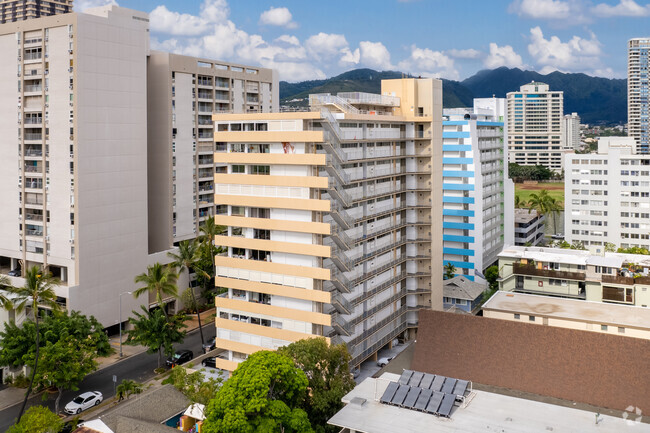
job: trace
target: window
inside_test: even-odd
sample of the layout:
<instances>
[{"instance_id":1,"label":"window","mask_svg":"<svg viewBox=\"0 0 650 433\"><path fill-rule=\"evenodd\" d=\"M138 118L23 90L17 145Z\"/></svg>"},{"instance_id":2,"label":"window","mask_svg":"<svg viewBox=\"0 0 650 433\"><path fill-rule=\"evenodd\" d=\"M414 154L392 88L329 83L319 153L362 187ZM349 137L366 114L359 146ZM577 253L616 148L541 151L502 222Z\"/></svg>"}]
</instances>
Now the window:
<instances>
[{"instance_id":1,"label":"window","mask_svg":"<svg viewBox=\"0 0 650 433\"><path fill-rule=\"evenodd\" d=\"M623 327L618 327L618 333L623 334L625 333L625 328Z\"/></svg>"},{"instance_id":2,"label":"window","mask_svg":"<svg viewBox=\"0 0 650 433\"><path fill-rule=\"evenodd\" d=\"M514 318L515 320L519 320L520 318L520 314L514 314Z\"/></svg>"},{"instance_id":3,"label":"window","mask_svg":"<svg viewBox=\"0 0 650 433\"><path fill-rule=\"evenodd\" d=\"M245 173L245 166L243 165L232 165L232 173Z\"/></svg>"},{"instance_id":4,"label":"window","mask_svg":"<svg viewBox=\"0 0 650 433\"><path fill-rule=\"evenodd\" d=\"M250 174L257 175L269 175L270 173L270 166L260 165L251 165L250 168Z\"/></svg>"},{"instance_id":5,"label":"window","mask_svg":"<svg viewBox=\"0 0 650 433\"><path fill-rule=\"evenodd\" d=\"M529 316L529 321L534 322L535 320L535 316Z\"/></svg>"},{"instance_id":6,"label":"window","mask_svg":"<svg viewBox=\"0 0 650 433\"><path fill-rule=\"evenodd\" d=\"M607 301L625 303L634 303L633 288L625 288L604 286L602 293L603 301Z\"/></svg>"},{"instance_id":7,"label":"window","mask_svg":"<svg viewBox=\"0 0 650 433\"><path fill-rule=\"evenodd\" d=\"M608 326L606 325L601 325L601 331L606 331L608 330Z\"/></svg>"}]
</instances>

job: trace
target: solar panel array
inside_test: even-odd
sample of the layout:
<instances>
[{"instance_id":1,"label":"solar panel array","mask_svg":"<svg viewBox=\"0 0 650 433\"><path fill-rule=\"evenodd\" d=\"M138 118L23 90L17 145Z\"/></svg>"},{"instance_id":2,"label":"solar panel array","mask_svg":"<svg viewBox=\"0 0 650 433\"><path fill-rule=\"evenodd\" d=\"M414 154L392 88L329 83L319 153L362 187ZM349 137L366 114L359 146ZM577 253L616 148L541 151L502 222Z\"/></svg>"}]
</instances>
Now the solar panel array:
<instances>
[{"instance_id":1,"label":"solar panel array","mask_svg":"<svg viewBox=\"0 0 650 433\"><path fill-rule=\"evenodd\" d=\"M468 381L409 370L405 370L397 382L391 382L380 399L381 403L393 405L449 418L454 405L457 399L464 397L469 385Z\"/></svg>"}]
</instances>

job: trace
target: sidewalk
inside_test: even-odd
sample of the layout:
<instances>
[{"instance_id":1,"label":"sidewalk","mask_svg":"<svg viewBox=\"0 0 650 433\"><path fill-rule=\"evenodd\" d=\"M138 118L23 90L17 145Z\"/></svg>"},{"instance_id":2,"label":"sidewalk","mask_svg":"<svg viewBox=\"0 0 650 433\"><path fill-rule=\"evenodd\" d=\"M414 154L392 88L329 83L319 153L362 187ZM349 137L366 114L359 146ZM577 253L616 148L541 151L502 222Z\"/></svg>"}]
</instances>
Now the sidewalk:
<instances>
[{"instance_id":1,"label":"sidewalk","mask_svg":"<svg viewBox=\"0 0 650 433\"><path fill-rule=\"evenodd\" d=\"M146 351L146 347L122 344L123 357L119 357L120 345L119 334L108 339L115 352L107 357L97 358L98 366L97 372L116 363L124 360L132 356L137 355ZM0 390L0 411L23 401L26 389L8 386L4 389ZM201 313L201 323L204 327L210 323L215 324L211 317L216 313L214 308ZM198 329L198 321L196 316L188 318L185 322L186 326L185 331L189 333ZM126 341L126 334L123 329L123 342ZM39 394L32 394L30 397Z\"/></svg>"}]
</instances>

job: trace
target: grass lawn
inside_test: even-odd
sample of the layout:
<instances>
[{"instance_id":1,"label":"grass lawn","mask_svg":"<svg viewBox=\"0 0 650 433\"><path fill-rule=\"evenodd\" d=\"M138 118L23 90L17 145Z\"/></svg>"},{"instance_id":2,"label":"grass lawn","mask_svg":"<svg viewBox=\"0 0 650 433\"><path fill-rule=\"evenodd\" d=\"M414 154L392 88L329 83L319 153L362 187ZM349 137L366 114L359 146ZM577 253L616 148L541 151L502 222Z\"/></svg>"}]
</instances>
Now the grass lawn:
<instances>
[{"instance_id":1,"label":"grass lawn","mask_svg":"<svg viewBox=\"0 0 650 433\"><path fill-rule=\"evenodd\" d=\"M543 189L547 190L549 195L557 201L564 203L564 182L556 182L552 183L545 183L531 184L515 183L515 194L520 197L521 202L528 202L531 194L538 193Z\"/></svg>"}]
</instances>

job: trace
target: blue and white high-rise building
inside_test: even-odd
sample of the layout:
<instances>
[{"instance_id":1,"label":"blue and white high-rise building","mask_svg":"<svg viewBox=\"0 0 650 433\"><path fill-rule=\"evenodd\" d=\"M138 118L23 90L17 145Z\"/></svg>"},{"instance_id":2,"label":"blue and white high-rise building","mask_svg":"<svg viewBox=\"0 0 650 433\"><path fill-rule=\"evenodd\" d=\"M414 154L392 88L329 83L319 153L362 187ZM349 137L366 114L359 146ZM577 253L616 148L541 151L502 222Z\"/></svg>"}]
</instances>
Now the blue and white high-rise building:
<instances>
[{"instance_id":1,"label":"blue and white high-rise building","mask_svg":"<svg viewBox=\"0 0 650 433\"><path fill-rule=\"evenodd\" d=\"M514 185L508 177L507 156L506 100L502 98L475 98L473 108L446 109L443 113L443 266L449 263L454 265L457 274L464 275L473 280L482 273L485 268L495 263L504 245L514 244Z\"/></svg>"},{"instance_id":2,"label":"blue and white high-rise building","mask_svg":"<svg viewBox=\"0 0 650 433\"><path fill-rule=\"evenodd\" d=\"M650 153L649 97L649 93L650 87L648 82L649 74L648 69L650 57L650 38L635 38L628 41L628 136L634 137L637 145L637 153L644 154Z\"/></svg>"}]
</instances>

